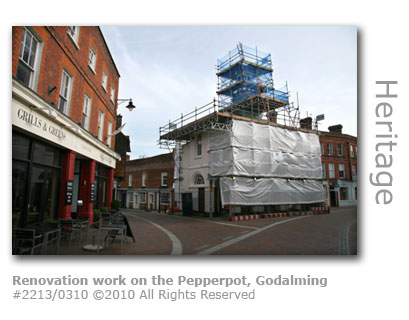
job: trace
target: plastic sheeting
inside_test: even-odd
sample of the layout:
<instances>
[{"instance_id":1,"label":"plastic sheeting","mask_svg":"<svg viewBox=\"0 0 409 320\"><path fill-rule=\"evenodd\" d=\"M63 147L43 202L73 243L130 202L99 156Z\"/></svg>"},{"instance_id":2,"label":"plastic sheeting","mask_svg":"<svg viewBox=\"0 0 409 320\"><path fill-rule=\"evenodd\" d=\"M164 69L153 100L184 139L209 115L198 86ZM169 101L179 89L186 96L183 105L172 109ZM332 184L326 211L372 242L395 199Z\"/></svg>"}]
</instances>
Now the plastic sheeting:
<instances>
[{"instance_id":1,"label":"plastic sheeting","mask_svg":"<svg viewBox=\"0 0 409 320\"><path fill-rule=\"evenodd\" d=\"M260 178L255 181L251 178L243 177L236 177L234 180L230 177L221 177L220 181L221 197L222 205L253 205L271 205L302 204L325 202L325 193L321 181L311 180L295 180L287 181L287 179L271 178Z\"/></svg>"},{"instance_id":2,"label":"plastic sheeting","mask_svg":"<svg viewBox=\"0 0 409 320\"><path fill-rule=\"evenodd\" d=\"M209 141L210 175L220 177L229 175L253 177L274 177L304 179L322 179L320 146L317 134L285 129L284 128L250 122L233 120L232 131L220 133L210 135Z\"/></svg>"}]
</instances>

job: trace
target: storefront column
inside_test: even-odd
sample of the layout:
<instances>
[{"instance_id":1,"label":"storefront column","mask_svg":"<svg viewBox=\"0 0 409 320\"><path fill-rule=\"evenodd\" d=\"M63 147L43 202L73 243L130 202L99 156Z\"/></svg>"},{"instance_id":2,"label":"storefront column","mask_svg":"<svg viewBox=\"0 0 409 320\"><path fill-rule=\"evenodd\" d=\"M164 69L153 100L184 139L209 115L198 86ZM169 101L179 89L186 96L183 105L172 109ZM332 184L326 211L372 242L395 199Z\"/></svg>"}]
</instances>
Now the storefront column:
<instances>
[{"instance_id":1,"label":"storefront column","mask_svg":"<svg viewBox=\"0 0 409 320\"><path fill-rule=\"evenodd\" d=\"M111 209L111 205L113 192L114 176L114 170L113 168L109 168L108 171L107 181L106 200L106 206L107 206L110 211Z\"/></svg>"},{"instance_id":2,"label":"storefront column","mask_svg":"<svg viewBox=\"0 0 409 320\"><path fill-rule=\"evenodd\" d=\"M71 209L72 205L71 205L73 197L73 182L75 162L75 157L76 153L72 150L68 150L63 156L63 160L61 176L61 182L59 208L58 219L71 219ZM70 184L70 190L67 190L68 181ZM69 202L69 204L66 203Z\"/></svg>"},{"instance_id":3,"label":"storefront column","mask_svg":"<svg viewBox=\"0 0 409 320\"><path fill-rule=\"evenodd\" d=\"M78 200L82 200L83 203L82 206L78 206L78 214L77 212L78 217L85 217L89 219L89 224L93 223L93 202L91 202L91 186L95 181L95 170L96 160L89 160L87 161L82 161L81 166L79 193Z\"/></svg>"}]
</instances>

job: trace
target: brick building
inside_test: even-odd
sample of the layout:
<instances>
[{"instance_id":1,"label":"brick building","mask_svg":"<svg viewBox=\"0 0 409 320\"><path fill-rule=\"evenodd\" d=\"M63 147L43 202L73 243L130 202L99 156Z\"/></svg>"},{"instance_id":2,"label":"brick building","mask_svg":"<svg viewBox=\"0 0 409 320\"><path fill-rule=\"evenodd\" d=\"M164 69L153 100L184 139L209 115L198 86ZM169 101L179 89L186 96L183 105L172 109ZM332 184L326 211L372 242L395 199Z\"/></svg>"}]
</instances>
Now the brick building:
<instances>
[{"instance_id":1,"label":"brick building","mask_svg":"<svg viewBox=\"0 0 409 320\"><path fill-rule=\"evenodd\" d=\"M173 152L152 157L126 161L126 166L125 170L126 174L125 181L121 183L121 186L118 190L118 199L120 199L123 207L138 209L159 210L164 211L171 207L174 202L174 191L173 187L174 177L174 166Z\"/></svg>"},{"instance_id":2,"label":"brick building","mask_svg":"<svg viewBox=\"0 0 409 320\"><path fill-rule=\"evenodd\" d=\"M49 219L58 219L81 216L93 221L93 208L110 207L112 196L114 169L120 157L115 151L115 137L110 134L116 129L117 95L120 75L118 71L99 27L84 27L66 26L46 27L42 26L30 27L19 26L12 29L12 199L13 226L22 226Z\"/></svg>"},{"instance_id":3,"label":"brick building","mask_svg":"<svg viewBox=\"0 0 409 320\"><path fill-rule=\"evenodd\" d=\"M329 132L320 131L319 139L321 144L322 166L322 173L326 183L328 197L332 206L345 206L357 204L357 138L346 134L342 134L342 125L336 125L328 128Z\"/></svg>"}]
</instances>

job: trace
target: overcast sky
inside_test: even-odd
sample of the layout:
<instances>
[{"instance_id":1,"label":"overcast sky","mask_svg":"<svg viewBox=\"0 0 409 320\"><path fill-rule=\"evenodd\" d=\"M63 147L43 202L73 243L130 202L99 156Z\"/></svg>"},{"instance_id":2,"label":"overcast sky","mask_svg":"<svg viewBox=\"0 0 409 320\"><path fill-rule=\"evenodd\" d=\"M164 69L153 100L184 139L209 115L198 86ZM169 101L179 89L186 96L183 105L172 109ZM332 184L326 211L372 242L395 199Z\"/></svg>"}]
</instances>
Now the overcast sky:
<instances>
[{"instance_id":1,"label":"overcast sky","mask_svg":"<svg viewBox=\"0 0 409 320\"><path fill-rule=\"evenodd\" d=\"M136 108L131 112L125 109L126 103L121 104L118 109L126 125L123 132L131 137L131 159L168 152L158 147L159 127L193 110L212 101L216 94L217 84L216 69L217 59L222 58L240 42L249 47L255 47L272 55L274 85L278 89L283 87L287 81L291 96L290 101L296 102L298 92L301 117L305 117L307 113L313 117L325 113L325 120L320 122L319 130L327 130L329 125L342 124L344 133L357 136L357 31L355 27L293 26L252 26L248 27L240 26L129 26L123 27L105 26L101 28L121 76L118 98L132 98Z\"/></svg>"}]
</instances>

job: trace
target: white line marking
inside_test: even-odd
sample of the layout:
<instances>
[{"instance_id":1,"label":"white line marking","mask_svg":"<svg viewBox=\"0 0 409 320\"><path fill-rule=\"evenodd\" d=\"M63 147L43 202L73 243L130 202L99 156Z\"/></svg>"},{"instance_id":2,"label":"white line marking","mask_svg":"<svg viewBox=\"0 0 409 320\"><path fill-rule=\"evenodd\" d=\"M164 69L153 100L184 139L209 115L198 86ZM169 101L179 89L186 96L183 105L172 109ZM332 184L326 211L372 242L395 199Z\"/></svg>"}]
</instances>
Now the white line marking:
<instances>
[{"instance_id":1,"label":"white line marking","mask_svg":"<svg viewBox=\"0 0 409 320\"><path fill-rule=\"evenodd\" d=\"M195 251L203 249L209 246L210 246L210 244L206 244L206 245L201 246L197 248L193 249Z\"/></svg>"},{"instance_id":2,"label":"white line marking","mask_svg":"<svg viewBox=\"0 0 409 320\"><path fill-rule=\"evenodd\" d=\"M250 229L254 229L256 230L260 228L251 226L238 225L227 223L215 221L212 221L195 218L184 217L180 217L182 218L189 219L197 221L212 223L217 224L233 227L243 228Z\"/></svg>"},{"instance_id":3,"label":"white line marking","mask_svg":"<svg viewBox=\"0 0 409 320\"><path fill-rule=\"evenodd\" d=\"M229 236L225 238L222 238L223 241L229 240L230 239L234 237L235 236Z\"/></svg>"},{"instance_id":4,"label":"white line marking","mask_svg":"<svg viewBox=\"0 0 409 320\"><path fill-rule=\"evenodd\" d=\"M240 241L250 237L264 231L268 229L276 226L282 224L292 221L305 218L312 217L311 215L306 215L308 216L301 216L277 222L266 226L254 231L244 234L233 239L227 241L220 244L197 253L199 255L208 255L220 250L224 248L232 245Z\"/></svg>"},{"instance_id":5,"label":"white line marking","mask_svg":"<svg viewBox=\"0 0 409 320\"><path fill-rule=\"evenodd\" d=\"M138 216L130 215L129 214L130 217L137 218L152 224L156 227L158 228L166 234L170 239L172 243L172 250L171 255L181 255L183 250L181 242L173 233L161 226L149 220Z\"/></svg>"}]
</instances>

